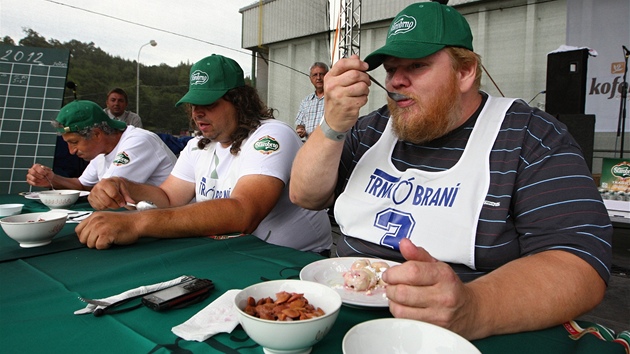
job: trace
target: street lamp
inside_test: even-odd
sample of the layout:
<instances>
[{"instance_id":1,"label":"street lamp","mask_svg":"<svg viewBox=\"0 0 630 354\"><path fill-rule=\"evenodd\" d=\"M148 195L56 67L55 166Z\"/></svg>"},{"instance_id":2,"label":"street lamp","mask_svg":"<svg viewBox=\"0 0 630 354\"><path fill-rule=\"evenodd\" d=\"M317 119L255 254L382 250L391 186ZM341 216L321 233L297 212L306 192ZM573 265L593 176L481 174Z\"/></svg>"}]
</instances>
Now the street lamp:
<instances>
[{"instance_id":1,"label":"street lamp","mask_svg":"<svg viewBox=\"0 0 630 354\"><path fill-rule=\"evenodd\" d=\"M138 53L137 66L137 76L136 97L136 114L140 115L139 114L139 96L140 76L139 70L140 62L140 55L142 48L149 44L154 47L158 44L155 40L151 40L151 41L141 46Z\"/></svg>"}]
</instances>

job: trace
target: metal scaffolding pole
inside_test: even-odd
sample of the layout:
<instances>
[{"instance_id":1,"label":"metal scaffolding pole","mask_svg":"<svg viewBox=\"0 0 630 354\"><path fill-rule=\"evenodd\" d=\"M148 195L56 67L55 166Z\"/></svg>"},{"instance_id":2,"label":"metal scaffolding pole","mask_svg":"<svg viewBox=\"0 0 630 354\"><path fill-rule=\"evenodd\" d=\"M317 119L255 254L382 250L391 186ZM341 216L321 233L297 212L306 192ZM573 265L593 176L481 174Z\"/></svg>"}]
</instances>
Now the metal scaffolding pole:
<instances>
[{"instance_id":1,"label":"metal scaffolding pole","mask_svg":"<svg viewBox=\"0 0 630 354\"><path fill-rule=\"evenodd\" d=\"M342 11L343 15L342 24L343 33L339 43L339 52L341 59L355 54L360 56L360 41L361 9L361 0L342 0L343 6Z\"/></svg>"}]
</instances>

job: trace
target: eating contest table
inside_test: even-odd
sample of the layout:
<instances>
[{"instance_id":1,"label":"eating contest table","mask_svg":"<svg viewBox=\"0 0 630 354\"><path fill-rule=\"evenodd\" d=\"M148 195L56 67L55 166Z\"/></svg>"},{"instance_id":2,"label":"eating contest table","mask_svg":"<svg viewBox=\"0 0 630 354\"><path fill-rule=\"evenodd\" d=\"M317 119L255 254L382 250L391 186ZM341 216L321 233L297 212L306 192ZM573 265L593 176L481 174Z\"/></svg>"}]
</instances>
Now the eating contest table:
<instances>
[{"instance_id":1,"label":"eating contest table","mask_svg":"<svg viewBox=\"0 0 630 354\"><path fill-rule=\"evenodd\" d=\"M321 259L321 255L268 244L251 235L221 240L208 238L144 239L133 245L100 250L90 249L79 243L74 230L77 224L69 222L49 245L35 248L21 248L0 229L0 353L210 353L262 353L262 348L252 341L238 325L233 332L215 335L204 342L186 341L172 333L171 328L184 322L226 291L232 289L240 289L262 281L288 278L297 279L302 266ZM212 280L216 286L208 299L182 309L159 312L143 307L127 312L97 317L90 315L73 315L74 311L86 306L76 297L105 298L136 287L173 279L182 275L191 275ZM584 336L579 340L570 339L565 328L558 326L544 331L490 337L472 342L483 353L626 353L622 345L601 340L590 334ZM386 308L378 309L342 306L337 320L328 335L313 347L313 353L341 353L341 343L346 332L356 324L369 320L392 316ZM23 213L49 210L37 200L30 200L18 195L0 195L0 203L25 203ZM83 196L74 206L72 210L92 210ZM590 324L579 322L586 327Z\"/></svg>"}]
</instances>

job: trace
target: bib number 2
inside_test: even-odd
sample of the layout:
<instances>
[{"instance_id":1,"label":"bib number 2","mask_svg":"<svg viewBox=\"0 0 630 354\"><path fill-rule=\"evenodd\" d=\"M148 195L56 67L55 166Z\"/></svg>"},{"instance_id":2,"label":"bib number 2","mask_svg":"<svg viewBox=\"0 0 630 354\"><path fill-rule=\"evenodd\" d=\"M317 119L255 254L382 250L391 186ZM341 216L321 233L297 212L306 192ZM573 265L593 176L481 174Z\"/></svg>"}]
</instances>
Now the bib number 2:
<instances>
[{"instance_id":1,"label":"bib number 2","mask_svg":"<svg viewBox=\"0 0 630 354\"><path fill-rule=\"evenodd\" d=\"M386 231L379 243L383 246L398 250L400 241L404 238L410 238L410 237L415 226L415 221L410 213L403 212L390 208L388 208L376 214L374 226L378 228Z\"/></svg>"}]
</instances>

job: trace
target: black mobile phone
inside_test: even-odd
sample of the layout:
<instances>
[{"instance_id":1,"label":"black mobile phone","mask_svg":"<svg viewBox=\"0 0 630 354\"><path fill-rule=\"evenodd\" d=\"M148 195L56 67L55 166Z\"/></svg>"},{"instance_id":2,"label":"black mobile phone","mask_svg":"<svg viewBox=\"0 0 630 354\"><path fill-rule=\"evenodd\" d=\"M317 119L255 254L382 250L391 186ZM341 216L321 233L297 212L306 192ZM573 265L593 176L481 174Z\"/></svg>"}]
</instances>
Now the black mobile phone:
<instances>
[{"instance_id":1,"label":"black mobile phone","mask_svg":"<svg viewBox=\"0 0 630 354\"><path fill-rule=\"evenodd\" d=\"M160 311L176 307L182 307L202 300L206 298L211 290L214 289L214 285L212 281L208 279L191 278L180 283L147 295L142 298L142 303L151 309L156 311Z\"/></svg>"}]
</instances>

